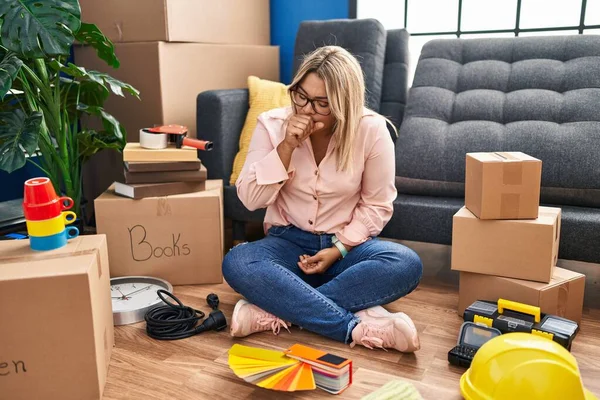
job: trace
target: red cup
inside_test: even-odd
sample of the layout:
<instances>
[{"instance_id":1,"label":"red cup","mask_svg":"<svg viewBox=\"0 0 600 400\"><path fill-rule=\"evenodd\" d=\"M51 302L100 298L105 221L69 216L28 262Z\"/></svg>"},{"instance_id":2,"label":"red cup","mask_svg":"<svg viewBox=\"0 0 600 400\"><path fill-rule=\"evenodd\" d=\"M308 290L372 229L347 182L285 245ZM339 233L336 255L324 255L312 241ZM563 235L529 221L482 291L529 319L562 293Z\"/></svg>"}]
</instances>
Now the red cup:
<instances>
[{"instance_id":1,"label":"red cup","mask_svg":"<svg viewBox=\"0 0 600 400\"><path fill-rule=\"evenodd\" d=\"M42 177L40 178L33 178L26 181L24 187L24 196L23 207L25 218L32 221L37 221L54 218L60 215L62 211L70 209L74 203L70 197L58 197L49 178Z\"/></svg>"},{"instance_id":2,"label":"red cup","mask_svg":"<svg viewBox=\"0 0 600 400\"><path fill-rule=\"evenodd\" d=\"M24 203L23 204L24 215L26 220L37 221L54 218L60 216L62 212L71 208L75 202L69 197L59 197L55 201L39 205L28 205Z\"/></svg>"},{"instance_id":3,"label":"red cup","mask_svg":"<svg viewBox=\"0 0 600 400\"><path fill-rule=\"evenodd\" d=\"M57 200L58 197L49 178L45 177L40 177L36 178L32 178L26 181L24 185L24 204L31 205L40 205L49 203Z\"/></svg>"}]
</instances>

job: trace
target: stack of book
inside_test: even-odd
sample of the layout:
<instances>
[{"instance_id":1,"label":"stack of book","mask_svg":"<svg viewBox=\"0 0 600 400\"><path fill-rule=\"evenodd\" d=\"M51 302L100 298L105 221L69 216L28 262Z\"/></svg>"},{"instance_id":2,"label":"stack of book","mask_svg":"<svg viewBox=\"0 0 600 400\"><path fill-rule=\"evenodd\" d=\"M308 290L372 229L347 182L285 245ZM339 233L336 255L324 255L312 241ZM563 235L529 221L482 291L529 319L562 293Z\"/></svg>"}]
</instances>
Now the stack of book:
<instances>
[{"instance_id":1,"label":"stack of book","mask_svg":"<svg viewBox=\"0 0 600 400\"><path fill-rule=\"evenodd\" d=\"M115 182L115 194L135 199L172 195L196 192L205 190L205 183L207 179L207 170L198 158L197 149L186 147L178 149L171 147L159 150L141 148L138 143L128 143L123 151L124 167L124 182Z\"/></svg>"}]
</instances>

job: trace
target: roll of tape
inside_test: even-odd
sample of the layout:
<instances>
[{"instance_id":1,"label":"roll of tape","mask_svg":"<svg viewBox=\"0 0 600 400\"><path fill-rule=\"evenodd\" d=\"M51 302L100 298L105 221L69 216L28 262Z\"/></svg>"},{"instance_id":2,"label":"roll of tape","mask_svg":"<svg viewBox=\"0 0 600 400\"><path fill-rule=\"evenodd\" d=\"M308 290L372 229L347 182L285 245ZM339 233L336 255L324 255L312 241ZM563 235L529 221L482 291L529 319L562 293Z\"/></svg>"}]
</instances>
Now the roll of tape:
<instances>
[{"instance_id":1,"label":"roll of tape","mask_svg":"<svg viewBox=\"0 0 600 400\"><path fill-rule=\"evenodd\" d=\"M153 133L147 132L143 130L140 130L140 146L144 148L153 149L163 149L167 147L168 135L161 133Z\"/></svg>"}]
</instances>

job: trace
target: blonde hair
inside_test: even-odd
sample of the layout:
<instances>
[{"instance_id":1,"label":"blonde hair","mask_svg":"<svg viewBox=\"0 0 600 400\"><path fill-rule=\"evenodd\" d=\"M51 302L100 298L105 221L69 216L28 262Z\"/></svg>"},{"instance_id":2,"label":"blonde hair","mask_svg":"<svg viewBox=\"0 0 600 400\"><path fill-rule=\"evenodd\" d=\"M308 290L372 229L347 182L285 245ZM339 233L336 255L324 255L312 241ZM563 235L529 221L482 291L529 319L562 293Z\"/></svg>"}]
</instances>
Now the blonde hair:
<instances>
[{"instance_id":1,"label":"blonde hair","mask_svg":"<svg viewBox=\"0 0 600 400\"><path fill-rule=\"evenodd\" d=\"M363 71L357 59L346 50L338 46L325 46L317 49L305 57L297 73L289 87L291 89L295 88L308 74L314 72L324 81L331 111L335 121L333 134L336 138L335 151L337 158L337 169L345 171L352 168L352 158L356 133L363 115L363 109L365 105L365 87Z\"/></svg>"}]
</instances>

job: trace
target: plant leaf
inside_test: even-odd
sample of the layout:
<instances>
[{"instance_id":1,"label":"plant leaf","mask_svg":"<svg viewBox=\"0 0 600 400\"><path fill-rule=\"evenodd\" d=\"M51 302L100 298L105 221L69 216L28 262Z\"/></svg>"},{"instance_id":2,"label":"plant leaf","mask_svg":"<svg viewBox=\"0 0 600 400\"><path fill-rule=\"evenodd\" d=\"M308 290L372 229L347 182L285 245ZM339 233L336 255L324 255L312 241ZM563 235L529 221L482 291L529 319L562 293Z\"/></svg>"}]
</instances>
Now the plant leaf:
<instances>
[{"instance_id":1,"label":"plant leaf","mask_svg":"<svg viewBox=\"0 0 600 400\"><path fill-rule=\"evenodd\" d=\"M105 149L114 149L120 151L123 149L120 141L115 141L115 138L109 133L104 131L98 132L94 130L84 130L78 133L79 151L79 155L84 163L86 161L92 156L99 151Z\"/></svg>"},{"instance_id":2,"label":"plant leaf","mask_svg":"<svg viewBox=\"0 0 600 400\"><path fill-rule=\"evenodd\" d=\"M61 83L63 91L62 97L66 96L66 106L69 112L73 113L77 111L77 104L82 103L89 106L95 106L102 107L110 94L109 90L104 87L104 86L92 81L78 81L67 78L61 77ZM77 97L78 91L79 89L79 100Z\"/></svg>"},{"instance_id":3,"label":"plant leaf","mask_svg":"<svg viewBox=\"0 0 600 400\"><path fill-rule=\"evenodd\" d=\"M9 92L4 96L3 101L0 102L0 113L5 112L12 112L17 109L21 109L19 104L19 100L22 104L26 103L25 95L23 93L19 93Z\"/></svg>"},{"instance_id":4,"label":"plant leaf","mask_svg":"<svg viewBox=\"0 0 600 400\"><path fill-rule=\"evenodd\" d=\"M26 161L23 149L31 156L37 150L38 138L42 121L42 113L36 112L27 117L20 109L13 112L0 113L0 169L10 173L22 167Z\"/></svg>"},{"instance_id":5,"label":"plant leaf","mask_svg":"<svg viewBox=\"0 0 600 400\"><path fill-rule=\"evenodd\" d=\"M74 32L78 31L81 23L80 18L81 11L78 0L1 0L0 5L0 19L1 23L0 40L3 46L27 58L44 58L48 56L63 55L69 55L71 46L74 40Z\"/></svg>"},{"instance_id":6,"label":"plant leaf","mask_svg":"<svg viewBox=\"0 0 600 400\"><path fill-rule=\"evenodd\" d=\"M106 140L111 143L119 143L119 150L121 150L125 147L126 141L126 131L122 124L117 121L115 117L105 111L102 107L94 106L90 106L83 104L78 104L77 109L87 114L97 116L101 118L105 130L104 132Z\"/></svg>"},{"instance_id":7,"label":"plant leaf","mask_svg":"<svg viewBox=\"0 0 600 400\"><path fill-rule=\"evenodd\" d=\"M87 80L95 82L108 90L108 87L115 94L124 97L124 91L128 92L131 95L139 99L139 91L132 86L117 79L116 79L105 73L91 70L89 71L84 68L71 63L64 65L55 60L53 60L49 65L53 70L62 72L71 76L74 78L80 78L79 81Z\"/></svg>"},{"instance_id":8,"label":"plant leaf","mask_svg":"<svg viewBox=\"0 0 600 400\"><path fill-rule=\"evenodd\" d=\"M96 49L98 57L106 62L110 66L114 68L119 68L120 63L114 52L114 45L100 30L95 24L82 23L80 28L75 35L76 40L80 42L88 45Z\"/></svg>"},{"instance_id":9,"label":"plant leaf","mask_svg":"<svg viewBox=\"0 0 600 400\"><path fill-rule=\"evenodd\" d=\"M139 99L140 99L140 92L132 86L119 80L114 78L107 74L96 71L88 71L88 74L93 81L101 80L108 85L113 93L118 95L124 97L123 89L131 95Z\"/></svg>"},{"instance_id":10,"label":"plant leaf","mask_svg":"<svg viewBox=\"0 0 600 400\"><path fill-rule=\"evenodd\" d=\"M52 59L48 64L54 71L58 72L62 72L75 78L83 77L87 77L87 72L84 67L80 67L72 63L65 65L61 63L55 59Z\"/></svg>"},{"instance_id":11,"label":"plant leaf","mask_svg":"<svg viewBox=\"0 0 600 400\"><path fill-rule=\"evenodd\" d=\"M0 62L0 99L3 99L7 92L11 89L13 82L17 75L23 63L13 52L2 52L4 53Z\"/></svg>"}]
</instances>

